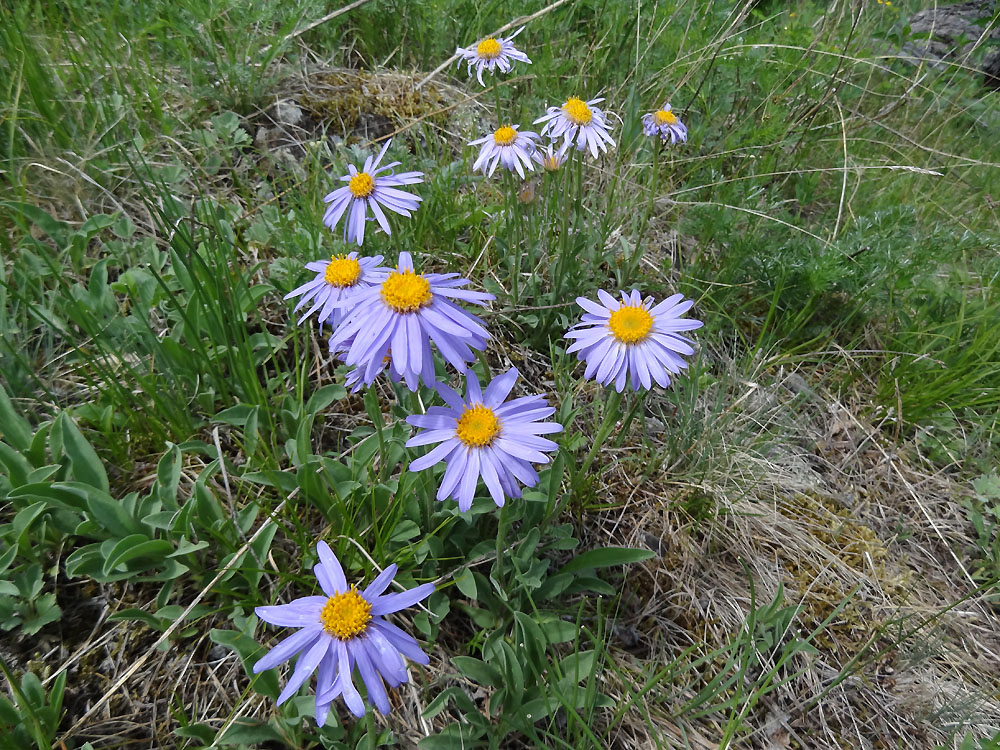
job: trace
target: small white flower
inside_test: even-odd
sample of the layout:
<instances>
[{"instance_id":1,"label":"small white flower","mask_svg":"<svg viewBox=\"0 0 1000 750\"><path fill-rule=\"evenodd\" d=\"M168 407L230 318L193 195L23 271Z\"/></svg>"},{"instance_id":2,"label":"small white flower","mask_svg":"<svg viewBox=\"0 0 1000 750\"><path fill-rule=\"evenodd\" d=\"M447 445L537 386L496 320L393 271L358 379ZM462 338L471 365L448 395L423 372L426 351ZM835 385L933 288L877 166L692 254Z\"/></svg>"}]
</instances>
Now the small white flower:
<instances>
[{"instance_id":1,"label":"small white flower","mask_svg":"<svg viewBox=\"0 0 1000 750\"><path fill-rule=\"evenodd\" d=\"M687 139L687 128L672 111L670 103L666 103L660 110L644 115L642 119L643 131L646 136L660 135L662 142L668 141L672 144L679 142L684 143Z\"/></svg>"},{"instance_id":2,"label":"small white flower","mask_svg":"<svg viewBox=\"0 0 1000 750\"><path fill-rule=\"evenodd\" d=\"M615 141L611 138L603 110L593 106L605 100L601 98L586 101L572 96L560 107L548 107L546 115L536 120L535 124L545 122L541 134L553 140L564 139L565 146L575 143L576 148L581 151L589 149L593 157L598 157L598 149L603 152L607 152L607 146L616 147Z\"/></svg>"},{"instance_id":3,"label":"small white flower","mask_svg":"<svg viewBox=\"0 0 1000 750\"><path fill-rule=\"evenodd\" d=\"M489 37L482 40L477 44L466 48L456 48L456 55L468 62L468 73L471 78L473 65L476 67L476 77L480 84L485 86L482 76L485 68L492 74L496 68L505 73L509 72L513 66L513 61L520 61L531 65L531 60L522 52L516 49L511 40L523 31L523 26L508 38L499 38Z\"/></svg>"},{"instance_id":4,"label":"small white flower","mask_svg":"<svg viewBox=\"0 0 1000 750\"><path fill-rule=\"evenodd\" d=\"M566 152L568 147L565 142L557 148L551 142L544 148L537 148L532 154L532 159L547 172L554 172L559 170L566 161Z\"/></svg>"},{"instance_id":5,"label":"small white flower","mask_svg":"<svg viewBox=\"0 0 1000 750\"><path fill-rule=\"evenodd\" d=\"M369 207L385 234L391 235L390 228L382 207L408 217L419 207L420 197L398 189L399 186L414 184L423 182L423 172L406 172L398 174L379 174L398 166L401 162L394 162L378 167L391 142L389 139L375 158L369 155L360 171L353 165L348 165L349 174L340 178L347 186L336 189L325 196L324 202L329 203L324 216L324 222L332 231L350 207L346 228L346 240L362 246Z\"/></svg>"},{"instance_id":6,"label":"small white flower","mask_svg":"<svg viewBox=\"0 0 1000 750\"><path fill-rule=\"evenodd\" d=\"M500 127L491 134L473 141L468 145L478 145L482 144L479 155L473 166L474 171L482 171L491 177L500 163L510 171L516 171L523 180L525 176L524 167L533 172L532 155L536 148L536 143L539 138L538 134L528 131L518 133L518 125Z\"/></svg>"}]
</instances>

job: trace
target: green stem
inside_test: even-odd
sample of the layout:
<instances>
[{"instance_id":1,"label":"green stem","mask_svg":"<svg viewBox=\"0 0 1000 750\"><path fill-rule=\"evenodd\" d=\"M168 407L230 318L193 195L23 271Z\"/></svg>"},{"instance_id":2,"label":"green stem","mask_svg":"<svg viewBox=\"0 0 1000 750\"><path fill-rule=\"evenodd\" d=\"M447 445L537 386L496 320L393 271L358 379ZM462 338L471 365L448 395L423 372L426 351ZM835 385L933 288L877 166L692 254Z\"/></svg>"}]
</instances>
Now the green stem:
<instances>
[{"instance_id":1,"label":"green stem","mask_svg":"<svg viewBox=\"0 0 1000 750\"><path fill-rule=\"evenodd\" d=\"M605 404L605 415L593 441L592 447L577 471L577 475L586 474L600 449L609 436L620 415L619 410L622 394L613 389L610 396Z\"/></svg>"},{"instance_id":2,"label":"green stem","mask_svg":"<svg viewBox=\"0 0 1000 750\"><path fill-rule=\"evenodd\" d=\"M620 446L625 437L634 418L648 396L649 391L644 390L635 400L628 412L620 430L614 442L615 447Z\"/></svg>"},{"instance_id":3,"label":"green stem","mask_svg":"<svg viewBox=\"0 0 1000 750\"><path fill-rule=\"evenodd\" d=\"M506 544L506 539L509 528L509 521L506 504L498 510L498 529L496 543L496 557L494 563L494 579L498 582L502 583L503 577L503 563Z\"/></svg>"},{"instance_id":4,"label":"green stem","mask_svg":"<svg viewBox=\"0 0 1000 750\"><path fill-rule=\"evenodd\" d=\"M651 186L647 203L640 225L636 246L636 253L641 252L642 242L654 209L656 194L659 186L660 158L662 145L657 138L653 148L653 161L651 182Z\"/></svg>"}]
</instances>

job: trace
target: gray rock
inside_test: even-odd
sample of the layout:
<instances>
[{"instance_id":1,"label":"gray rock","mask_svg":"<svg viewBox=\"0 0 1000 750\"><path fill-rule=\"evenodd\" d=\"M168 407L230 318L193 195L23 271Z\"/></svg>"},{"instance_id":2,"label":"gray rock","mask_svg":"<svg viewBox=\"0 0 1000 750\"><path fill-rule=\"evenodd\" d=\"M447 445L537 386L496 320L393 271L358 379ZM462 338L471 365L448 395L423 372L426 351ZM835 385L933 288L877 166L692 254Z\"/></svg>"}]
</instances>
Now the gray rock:
<instances>
[{"instance_id":1,"label":"gray rock","mask_svg":"<svg viewBox=\"0 0 1000 750\"><path fill-rule=\"evenodd\" d=\"M942 60L961 57L971 52L977 42L989 28L989 24L997 10L998 0L969 0L951 5L941 5L922 10L913 15L908 23L911 35L928 35L918 39L912 39L904 44L901 55L913 62ZM1000 39L1000 27L995 26L988 32L988 38Z\"/></svg>"},{"instance_id":2,"label":"gray rock","mask_svg":"<svg viewBox=\"0 0 1000 750\"><path fill-rule=\"evenodd\" d=\"M1000 48L989 54L983 66L984 80L984 85L989 88L996 90L1000 90Z\"/></svg>"},{"instance_id":3,"label":"gray rock","mask_svg":"<svg viewBox=\"0 0 1000 750\"><path fill-rule=\"evenodd\" d=\"M275 118L278 123L290 126L297 126L303 120L303 111L294 101L288 100L279 100L275 107Z\"/></svg>"}]
</instances>

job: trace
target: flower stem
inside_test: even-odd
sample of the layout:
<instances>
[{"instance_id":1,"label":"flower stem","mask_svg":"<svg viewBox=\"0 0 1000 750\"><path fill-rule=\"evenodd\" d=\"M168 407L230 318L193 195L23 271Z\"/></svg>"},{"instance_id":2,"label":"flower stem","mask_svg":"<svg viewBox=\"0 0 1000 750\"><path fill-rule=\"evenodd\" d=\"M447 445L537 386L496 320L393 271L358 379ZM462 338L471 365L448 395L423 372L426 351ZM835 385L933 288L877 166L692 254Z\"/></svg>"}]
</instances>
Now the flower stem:
<instances>
[{"instance_id":1,"label":"flower stem","mask_svg":"<svg viewBox=\"0 0 1000 750\"><path fill-rule=\"evenodd\" d=\"M619 410L622 394L613 389L609 398L605 403L605 415L594 439L592 447L577 471L577 475L585 474L589 469L599 450L610 434L620 415Z\"/></svg>"}]
</instances>

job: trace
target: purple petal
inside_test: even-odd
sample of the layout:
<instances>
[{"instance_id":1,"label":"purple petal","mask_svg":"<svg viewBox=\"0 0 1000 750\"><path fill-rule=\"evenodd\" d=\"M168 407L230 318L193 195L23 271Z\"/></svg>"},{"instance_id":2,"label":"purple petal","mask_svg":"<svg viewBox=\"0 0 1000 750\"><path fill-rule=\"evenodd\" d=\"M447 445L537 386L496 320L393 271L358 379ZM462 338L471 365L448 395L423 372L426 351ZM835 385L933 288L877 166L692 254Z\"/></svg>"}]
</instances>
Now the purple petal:
<instances>
[{"instance_id":1,"label":"purple petal","mask_svg":"<svg viewBox=\"0 0 1000 750\"><path fill-rule=\"evenodd\" d=\"M313 627L304 628L285 639L269 651L266 655L256 662L252 670L255 675L264 671L284 662L305 648L311 647L317 639L325 634L322 628L318 623Z\"/></svg>"},{"instance_id":2,"label":"purple petal","mask_svg":"<svg viewBox=\"0 0 1000 750\"><path fill-rule=\"evenodd\" d=\"M397 565L393 563L386 567L372 582L364 591L362 596L370 602L382 594L392 581L398 569Z\"/></svg>"},{"instance_id":3,"label":"purple petal","mask_svg":"<svg viewBox=\"0 0 1000 750\"><path fill-rule=\"evenodd\" d=\"M289 627L304 627L319 623L320 613L328 598L324 596L311 596L298 599L289 604L257 607L255 612L259 618L273 625Z\"/></svg>"},{"instance_id":4,"label":"purple petal","mask_svg":"<svg viewBox=\"0 0 1000 750\"><path fill-rule=\"evenodd\" d=\"M329 546L325 541L320 541L317 545L317 552L320 559L330 577L332 583L334 588L332 592L327 592L330 597L347 591L348 587L342 566L337 558Z\"/></svg>"},{"instance_id":5,"label":"purple petal","mask_svg":"<svg viewBox=\"0 0 1000 750\"><path fill-rule=\"evenodd\" d=\"M329 637L322 637L299 658L292 676L279 696L276 704L281 705L290 698L313 673L326 655L329 649L333 644L333 639Z\"/></svg>"},{"instance_id":6,"label":"purple petal","mask_svg":"<svg viewBox=\"0 0 1000 750\"><path fill-rule=\"evenodd\" d=\"M407 591L381 596L373 602L371 612L372 616L380 616L398 611L411 606L423 600L434 591L434 585L430 583L425 583Z\"/></svg>"}]
</instances>

